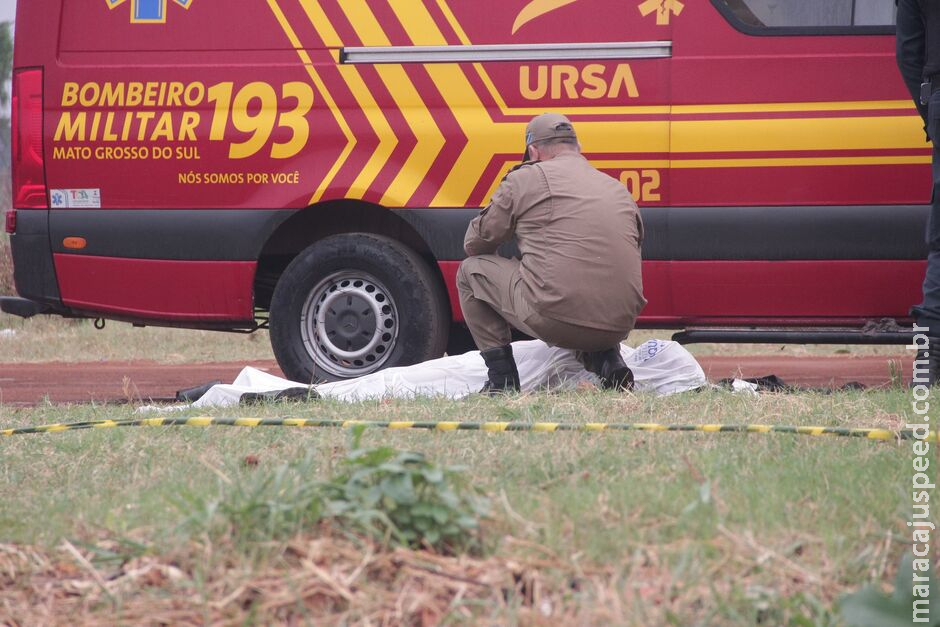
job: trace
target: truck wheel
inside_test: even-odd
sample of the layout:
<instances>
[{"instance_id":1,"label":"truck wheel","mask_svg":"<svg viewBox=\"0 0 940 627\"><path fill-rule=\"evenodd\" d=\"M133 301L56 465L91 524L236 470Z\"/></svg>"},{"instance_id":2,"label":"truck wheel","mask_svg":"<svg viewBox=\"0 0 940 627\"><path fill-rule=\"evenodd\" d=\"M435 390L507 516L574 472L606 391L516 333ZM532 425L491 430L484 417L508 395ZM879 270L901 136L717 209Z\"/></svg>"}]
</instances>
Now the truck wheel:
<instances>
[{"instance_id":1,"label":"truck wheel","mask_svg":"<svg viewBox=\"0 0 940 627\"><path fill-rule=\"evenodd\" d=\"M286 269L275 286L270 309L270 336L275 356L282 370L289 379L300 382L347 379L370 373L385 367L409 365L441 356L445 350L450 321L447 298L442 285L425 262L412 250L389 238L371 234L357 233L330 236L313 244L301 252Z\"/></svg>"}]
</instances>

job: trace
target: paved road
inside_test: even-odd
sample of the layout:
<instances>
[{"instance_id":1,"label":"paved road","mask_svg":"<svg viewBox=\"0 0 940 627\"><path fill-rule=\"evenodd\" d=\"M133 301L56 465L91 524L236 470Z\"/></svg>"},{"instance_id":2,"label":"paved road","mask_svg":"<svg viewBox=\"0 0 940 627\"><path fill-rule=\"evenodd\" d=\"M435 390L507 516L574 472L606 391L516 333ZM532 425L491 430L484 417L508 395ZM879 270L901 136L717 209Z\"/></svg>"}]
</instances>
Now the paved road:
<instances>
[{"instance_id":1,"label":"paved road","mask_svg":"<svg viewBox=\"0 0 940 627\"><path fill-rule=\"evenodd\" d=\"M25 407L45 402L58 403L103 403L171 400L177 390L216 380L231 382L244 365L251 365L281 376L278 366L272 360L246 363L219 362L198 364L170 365L148 362L135 362L12 364L0 365L0 406ZM837 357L751 356L703 356L700 361L710 381L731 377L753 377L776 374L789 384L807 387L837 387L853 381L870 386L887 386L890 382L890 358L882 356ZM911 378L911 358L900 362L906 382Z\"/></svg>"}]
</instances>

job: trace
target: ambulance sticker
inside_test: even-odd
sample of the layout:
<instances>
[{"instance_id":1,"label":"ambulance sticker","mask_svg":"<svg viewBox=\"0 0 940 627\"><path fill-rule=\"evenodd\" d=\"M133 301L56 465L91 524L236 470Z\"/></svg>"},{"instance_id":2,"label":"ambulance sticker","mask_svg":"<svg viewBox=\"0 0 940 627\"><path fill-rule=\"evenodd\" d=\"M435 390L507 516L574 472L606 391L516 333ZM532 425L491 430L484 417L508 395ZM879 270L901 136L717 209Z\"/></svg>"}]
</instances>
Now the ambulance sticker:
<instances>
[{"instance_id":1,"label":"ambulance sticker","mask_svg":"<svg viewBox=\"0 0 940 627\"><path fill-rule=\"evenodd\" d=\"M668 26L672 15L679 16L684 8L684 3L679 0L645 0L639 7L640 14L645 17L655 12L656 16L656 24L662 26Z\"/></svg>"},{"instance_id":2,"label":"ambulance sticker","mask_svg":"<svg viewBox=\"0 0 940 627\"><path fill-rule=\"evenodd\" d=\"M166 22L166 13L167 5L169 0L130 0L131 8L131 23L161 24ZM112 9L128 1L126 0L105 0L108 7ZM171 1L187 10L192 3L192 0L173 0Z\"/></svg>"},{"instance_id":3,"label":"ambulance sticker","mask_svg":"<svg viewBox=\"0 0 940 627\"><path fill-rule=\"evenodd\" d=\"M96 209L101 207L100 196L100 189L59 189L50 191L51 208L55 209L72 208L77 208Z\"/></svg>"}]
</instances>

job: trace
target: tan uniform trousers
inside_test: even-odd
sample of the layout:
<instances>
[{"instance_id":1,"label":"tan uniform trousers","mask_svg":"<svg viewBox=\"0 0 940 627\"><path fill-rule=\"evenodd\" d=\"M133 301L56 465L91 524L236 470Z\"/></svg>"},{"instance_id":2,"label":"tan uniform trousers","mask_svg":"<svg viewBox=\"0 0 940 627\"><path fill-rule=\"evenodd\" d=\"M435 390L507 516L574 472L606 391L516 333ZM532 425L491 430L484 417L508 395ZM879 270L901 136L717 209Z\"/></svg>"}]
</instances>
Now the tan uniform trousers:
<instances>
[{"instance_id":1,"label":"tan uniform trousers","mask_svg":"<svg viewBox=\"0 0 940 627\"><path fill-rule=\"evenodd\" d=\"M457 275L457 286L465 320L478 348L484 350L509 344L511 340L511 327L554 346L584 351L604 350L615 346L624 339L629 330L622 332L596 329L550 319L539 314L524 296L524 286L519 273L520 260L507 259L497 255L478 255L467 258L461 263Z\"/></svg>"}]
</instances>

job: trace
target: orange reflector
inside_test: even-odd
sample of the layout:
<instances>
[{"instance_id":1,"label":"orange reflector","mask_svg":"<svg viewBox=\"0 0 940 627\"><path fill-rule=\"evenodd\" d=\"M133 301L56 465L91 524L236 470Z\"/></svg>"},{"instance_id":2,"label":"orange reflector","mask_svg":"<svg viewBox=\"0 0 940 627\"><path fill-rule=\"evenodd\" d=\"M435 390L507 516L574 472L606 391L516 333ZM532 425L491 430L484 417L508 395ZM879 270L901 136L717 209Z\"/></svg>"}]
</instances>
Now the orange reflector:
<instances>
[{"instance_id":1,"label":"orange reflector","mask_svg":"<svg viewBox=\"0 0 940 627\"><path fill-rule=\"evenodd\" d=\"M66 237L63 241L63 246L68 249L80 250L85 248L87 244L86 239L81 237Z\"/></svg>"}]
</instances>

